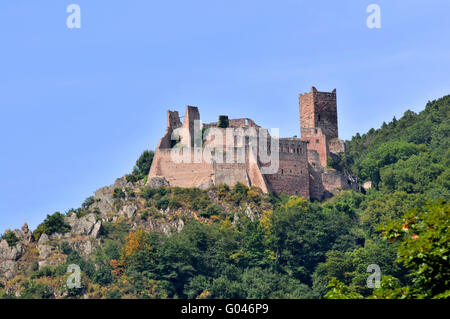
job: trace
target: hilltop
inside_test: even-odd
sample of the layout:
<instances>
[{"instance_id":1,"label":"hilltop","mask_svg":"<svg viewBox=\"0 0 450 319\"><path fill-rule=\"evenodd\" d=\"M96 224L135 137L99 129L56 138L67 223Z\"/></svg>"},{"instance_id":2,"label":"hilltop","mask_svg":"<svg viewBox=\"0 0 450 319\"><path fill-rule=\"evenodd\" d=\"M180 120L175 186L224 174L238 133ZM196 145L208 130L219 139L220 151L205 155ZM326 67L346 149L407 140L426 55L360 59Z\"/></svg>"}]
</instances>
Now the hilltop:
<instances>
[{"instance_id":1,"label":"hilltop","mask_svg":"<svg viewBox=\"0 0 450 319\"><path fill-rule=\"evenodd\" d=\"M32 232L25 224L21 230L5 231L0 242L0 297L7 298L309 298L414 298L449 297L449 256L450 141L450 94L438 100L429 102L420 114L407 110L403 116L345 142L346 152L328 160L327 166L357 177L365 186L360 193L350 190L343 191L324 202L310 201L300 197L262 192L259 188L239 183L232 187L223 184L210 186L204 189L172 187L146 183L154 153L146 150L138 160L131 174L120 178L112 185L100 189L79 208L51 214ZM374 290L366 286L367 265L377 264L381 270L381 288ZM79 265L81 272L80 288L68 288L68 265Z\"/></svg>"}]
</instances>

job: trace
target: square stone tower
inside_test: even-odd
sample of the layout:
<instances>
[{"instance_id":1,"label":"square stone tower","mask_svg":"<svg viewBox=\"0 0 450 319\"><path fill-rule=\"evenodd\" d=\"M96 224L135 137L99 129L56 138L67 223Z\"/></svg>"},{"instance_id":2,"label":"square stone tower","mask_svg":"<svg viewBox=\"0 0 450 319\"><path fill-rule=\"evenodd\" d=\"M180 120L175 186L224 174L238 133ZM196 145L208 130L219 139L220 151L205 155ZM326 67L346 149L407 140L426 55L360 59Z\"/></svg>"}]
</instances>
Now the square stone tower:
<instances>
[{"instance_id":1,"label":"square stone tower","mask_svg":"<svg viewBox=\"0 0 450 319\"><path fill-rule=\"evenodd\" d=\"M301 137L307 137L319 131L318 129L329 139L338 138L337 110L336 89L331 92L320 92L313 86L309 93L299 94L300 121L301 133Z\"/></svg>"},{"instance_id":2,"label":"square stone tower","mask_svg":"<svg viewBox=\"0 0 450 319\"><path fill-rule=\"evenodd\" d=\"M326 167L330 152L337 153L343 150L343 142L338 139L337 111L336 88L331 92L319 92L314 86L309 93L299 94L300 123L301 139L308 142L308 148L310 155L309 160L313 166L317 164L312 159L316 156L322 167ZM317 153L311 153L312 150Z\"/></svg>"}]
</instances>

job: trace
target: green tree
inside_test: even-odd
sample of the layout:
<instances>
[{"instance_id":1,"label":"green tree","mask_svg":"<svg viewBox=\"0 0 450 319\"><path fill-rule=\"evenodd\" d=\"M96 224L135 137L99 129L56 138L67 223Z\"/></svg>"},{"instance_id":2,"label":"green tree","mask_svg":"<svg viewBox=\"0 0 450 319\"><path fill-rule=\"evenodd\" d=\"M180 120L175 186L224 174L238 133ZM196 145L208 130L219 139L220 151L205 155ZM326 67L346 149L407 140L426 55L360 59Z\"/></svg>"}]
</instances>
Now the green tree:
<instances>
[{"instance_id":1,"label":"green tree","mask_svg":"<svg viewBox=\"0 0 450 319\"><path fill-rule=\"evenodd\" d=\"M0 237L0 241L3 240L4 240L9 244L7 245L11 247L14 246L19 242L19 240L15 234L15 233L11 231L7 231Z\"/></svg>"},{"instance_id":2,"label":"green tree","mask_svg":"<svg viewBox=\"0 0 450 319\"><path fill-rule=\"evenodd\" d=\"M33 235L36 241L38 241L40 237L43 233L50 235L54 233L64 233L69 232L71 228L69 224L64 221L64 215L59 212L55 212L55 213L51 215L47 215L47 216L43 223L40 224L34 232Z\"/></svg>"},{"instance_id":3,"label":"green tree","mask_svg":"<svg viewBox=\"0 0 450 319\"><path fill-rule=\"evenodd\" d=\"M450 277L450 204L440 200L440 202L429 204L422 210L416 208L409 210L402 218L387 223L381 227L384 237L391 241L399 241L398 257L398 261L403 263L410 270L413 277L413 281L417 296L425 297L429 298L449 295Z\"/></svg>"},{"instance_id":4,"label":"green tree","mask_svg":"<svg viewBox=\"0 0 450 319\"><path fill-rule=\"evenodd\" d=\"M128 182L135 182L144 179L149 173L154 156L154 152L150 150L145 150L138 159L133 169L132 173L126 176Z\"/></svg>"}]
</instances>

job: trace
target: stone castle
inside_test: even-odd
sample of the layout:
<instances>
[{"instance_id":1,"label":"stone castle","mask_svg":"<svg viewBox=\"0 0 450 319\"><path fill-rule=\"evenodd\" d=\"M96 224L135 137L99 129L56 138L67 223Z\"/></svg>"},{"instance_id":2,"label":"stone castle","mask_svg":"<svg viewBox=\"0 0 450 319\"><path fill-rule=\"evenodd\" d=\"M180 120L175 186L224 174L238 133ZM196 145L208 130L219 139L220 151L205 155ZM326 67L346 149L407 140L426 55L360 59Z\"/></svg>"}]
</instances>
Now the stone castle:
<instances>
[{"instance_id":1,"label":"stone castle","mask_svg":"<svg viewBox=\"0 0 450 319\"><path fill-rule=\"evenodd\" d=\"M198 107L187 106L183 124L177 111L167 111L167 128L156 149L147 184L154 185L206 188L213 185L226 184L232 186L239 182L249 186L257 186L264 192L302 196L308 199L324 200L342 189L357 188L357 182L349 174L327 167L327 161L345 151L344 142L338 138L337 107L336 90L330 92L320 92L314 86L309 93L299 94L300 126L301 138L274 138L266 143L255 131L259 130L268 135L268 130L260 127L250 118L230 119L221 115L221 122L201 124ZM277 155L277 165L274 171L266 170L271 164L259 154ZM182 154L183 160L174 160L173 151ZM209 129L214 131L214 138L208 135ZM203 151L203 155L198 156L199 149ZM240 155L242 160L236 160ZM233 132L231 138L229 132Z\"/></svg>"}]
</instances>

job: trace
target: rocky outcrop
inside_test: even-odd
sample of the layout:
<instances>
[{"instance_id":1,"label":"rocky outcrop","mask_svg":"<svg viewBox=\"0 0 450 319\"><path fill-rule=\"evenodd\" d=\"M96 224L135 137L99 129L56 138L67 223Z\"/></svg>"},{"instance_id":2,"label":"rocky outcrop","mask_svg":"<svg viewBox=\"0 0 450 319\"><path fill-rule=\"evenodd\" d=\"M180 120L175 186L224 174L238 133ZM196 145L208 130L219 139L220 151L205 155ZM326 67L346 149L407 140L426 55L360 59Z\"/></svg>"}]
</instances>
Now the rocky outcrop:
<instances>
[{"instance_id":1,"label":"rocky outcrop","mask_svg":"<svg viewBox=\"0 0 450 319\"><path fill-rule=\"evenodd\" d=\"M184 221L180 218L174 218L173 220L169 221L161 222L157 220L153 219L149 219L145 224L138 224L140 225L135 224L133 225L134 231L139 228L142 228L148 231L153 231L162 233L166 235L169 235L174 232L179 232L183 229L185 225Z\"/></svg>"},{"instance_id":2,"label":"rocky outcrop","mask_svg":"<svg viewBox=\"0 0 450 319\"><path fill-rule=\"evenodd\" d=\"M49 258L52 253L53 247L49 245L45 245L42 244L38 245L39 254L39 258L44 259Z\"/></svg>"},{"instance_id":3,"label":"rocky outcrop","mask_svg":"<svg viewBox=\"0 0 450 319\"><path fill-rule=\"evenodd\" d=\"M113 185L108 186L98 189L95 193L95 202L88 208L93 209L98 209L102 215L104 215L114 210L114 204L115 200L113 195L116 188L123 188L127 187L132 188L135 186L131 182L127 182L126 177L122 177L117 179Z\"/></svg>"},{"instance_id":4,"label":"rocky outcrop","mask_svg":"<svg viewBox=\"0 0 450 319\"><path fill-rule=\"evenodd\" d=\"M92 243L90 239L77 239L70 242L70 244L71 248L77 251L80 255L85 256L92 254L95 249L95 247Z\"/></svg>"},{"instance_id":5,"label":"rocky outcrop","mask_svg":"<svg viewBox=\"0 0 450 319\"><path fill-rule=\"evenodd\" d=\"M135 216L137 209L136 205L127 205L123 207L122 208L119 212L119 216L129 218L131 218Z\"/></svg>"},{"instance_id":6,"label":"rocky outcrop","mask_svg":"<svg viewBox=\"0 0 450 319\"><path fill-rule=\"evenodd\" d=\"M254 221L260 217L258 213L254 213L250 207L248 205L245 210L245 213L248 218L253 222Z\"/></svg>"},{"instance_id":7,"label":"rocky outcrop","mask_svg":"<svg viewBox=\"0 0 450 319\"><path fill-rule=\"evenodd\" d=\"M153 178L149 178L146 184L146 186L153 188L169 187L170 185L170 184L166 179L165 177L151 177Z\"/></svg>"},{"instance_id":8,"label":"rocky outcrop","mask_svg":"<svg viewBox=\"0 0 450 319\"><path fill-rule=\"evenodd\" d=\"M6 241L7 240L0 240L0 273L3 273L5 278L8 279L13 277L16 261L21 257L25 250L22 244L18 243L14 246L10 247Z\"/></svg>"},{"instance_id":9,"label":"rocky outcrop","mask_svg":"<svg viewBox=\"0 0 450 319\"><path fill-rule=\"evenodd\" d=\"M212 180L210 179L209 181L199 184L198 187L200 189L205 190L213 186L214 184Z\"/></svg>"},{"instance_id":10,"label":"rocky outcrop","mask_svg":"<svg viewBox=\"0 0 450 319\"><path fill-rule=\"evenodd\" d=\"M101 220L97 220L95 214L91 213L78 219L73 213L71 217L66 217L65 220L71 227L71 233L84 236L88 236L93 238L97 238L99 236L101 228Z\"/></svg>"},{"instance_id":11,"label":"rocky outcrop","mask_svg":"<svg viewBox=\"0 0 450 319\"><path fill-rule=\"evenodd\" d=\"M20 231L17 229L13 231L16 236L20 241L25 242L31 242L33 241L33 237L32 232L28 227L27 222L26 224L25 222Z\"/></svg>"}]
</instances>

